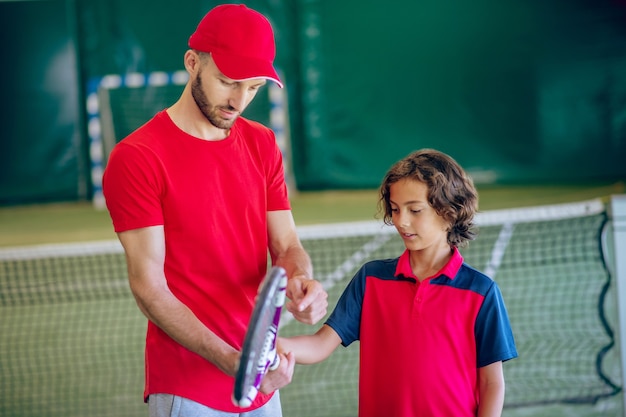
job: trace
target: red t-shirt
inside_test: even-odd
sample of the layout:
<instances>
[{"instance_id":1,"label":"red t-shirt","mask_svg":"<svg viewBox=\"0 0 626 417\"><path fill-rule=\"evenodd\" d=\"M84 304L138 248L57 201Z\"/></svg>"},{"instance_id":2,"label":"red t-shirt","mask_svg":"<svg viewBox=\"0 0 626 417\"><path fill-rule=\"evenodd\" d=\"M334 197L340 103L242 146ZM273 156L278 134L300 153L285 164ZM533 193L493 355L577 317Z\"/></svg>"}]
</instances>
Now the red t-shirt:
<instances>
[{"instance_id":1,"label":"red t-shirt","mask_svg":"<svg viewBox=\"0 0 626 417\"><path fill-rule=\"evenodd\" d=\"M272 131L259 124L240 117L233 126L229 137L219 141L206 141L186 134L173 123L166 111L161 111L150 121L119 143L111 153L103 179L103 188L107 204L116 232L158 225L164 225L166 252L164 271L171 291L209 328L228 343L237 348L241 346L259 285L266 271L268 251L267 211L290 209L284 177L282 157ZM231 412L241 412L242 408L234 407L231 399L234 381L209 362L179 345L149 321L146 343L146 374L145 397L153 393L168 393L182 396L216 409ZM270 396L259 394L250 409L258 408L269 400Z\"/></svg>"}]
</instances>

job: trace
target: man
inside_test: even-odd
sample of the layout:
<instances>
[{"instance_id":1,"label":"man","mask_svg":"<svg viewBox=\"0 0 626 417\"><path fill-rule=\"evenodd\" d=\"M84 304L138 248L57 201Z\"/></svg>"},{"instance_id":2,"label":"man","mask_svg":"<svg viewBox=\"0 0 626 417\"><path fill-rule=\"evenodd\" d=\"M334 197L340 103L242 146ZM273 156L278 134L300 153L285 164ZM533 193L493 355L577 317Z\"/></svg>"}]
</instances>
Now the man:
<instances>
[{"instance_id":1,"label":"man","mask_svg":"<svg viewBox=\"0 0 626 417\"><path fill-rule=\"evenodd\" d=\"M283 86L273 66L275 46L271 25L263 15L242 5L221 5L211 10L201 21L189 40L190 49L184 54L184 64L190 78L178 101L119 143L112 152L103 178L103 189L114 226L126 254L130 287L140 309L149 320L146 344L146 382L144 396L152 416L169 415L176 408L182 415L207 415L281 416L280 399L275 390L291 382L295 361L292 354L282 354L279 368L266 376L257 399L247 410L236 407L231 400L234 377L238 365L241 346L256 294L267 267L268 249L273 264L284 267L289 277L286 308L301 322L313 324L326 314L327 295L318 281L313 280L311 263L297 236L285 185L281 153L270 129L239 116L268 79Z\"/></svg>"}]
</instances>

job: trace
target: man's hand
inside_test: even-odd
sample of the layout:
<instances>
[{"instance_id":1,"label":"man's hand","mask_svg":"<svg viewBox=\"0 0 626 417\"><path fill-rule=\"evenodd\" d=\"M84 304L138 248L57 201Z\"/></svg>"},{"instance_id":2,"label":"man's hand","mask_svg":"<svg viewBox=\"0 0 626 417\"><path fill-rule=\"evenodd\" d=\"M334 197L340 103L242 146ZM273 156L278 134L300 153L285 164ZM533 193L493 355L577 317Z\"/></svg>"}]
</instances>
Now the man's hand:
<instances>
[{"instance_id":1,"label":"man's hand","mask_svg":"<svg viewBox=\"0 0 626 417\"><path fill-rule=\"evenodd\" d=\"M326 315L328 304L327 298L328 294L323 288L320 282L303 276L294 276L288 280L286 295L289 299L285 306L290 313L299 321L306 324L315 324Z\"/></svg>"},{"instance_id":2,"label":"man's hand","mask_svg":"<svg viewBox=\"0 0 626 417\"><path fill-rule=\"evenodd\" d=\"M260 391L265 394L269 394L289 384L292 379L295 367L295 357L293 353L290 352L286 354L280 353L279 355L280 359L280 363L277 369L268 372L263 378L261 384Z\"/></svg>"}]
</instances>

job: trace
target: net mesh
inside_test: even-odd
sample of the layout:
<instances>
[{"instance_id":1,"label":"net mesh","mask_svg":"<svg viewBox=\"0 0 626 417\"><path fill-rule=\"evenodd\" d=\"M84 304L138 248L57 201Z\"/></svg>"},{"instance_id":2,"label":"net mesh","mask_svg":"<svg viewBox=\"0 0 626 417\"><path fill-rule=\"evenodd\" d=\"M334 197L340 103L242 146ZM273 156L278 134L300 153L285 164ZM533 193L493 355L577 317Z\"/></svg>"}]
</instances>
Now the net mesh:
<instances>
[{"instance_id":1,"label":"net mesh","mask_svg":"<svg viewBox=\"0 0 626 417\"><path fill-rule=\"evenodd\" d=\"M0 255L0 416L143 416L148 411L141 400L143 387L143 349L146 323L128 288L124 256L118 242L101 242L2 249ZM611 277L604 263L600 235L607 217L602 202L594 201L574 205L510 210L482 213L478 218L480 229L479 238L462 251L467 263L492 275L501 287L510 316L520 357L505 364L506 408L565 402L590 403L618 392L615 373L608 372L603 356L613 348L613 332L606 319L607 293L611 288ZM347 283L363 262L372 259L398 257L405 248L393 228L375 222L361 222L348 224L300 227L301 238L313 261L316 275L328 291L330 311ZM357 412L358 368L358 342L347 348L340 347L323 363L297 367L292 384L280 391L285 416L355 416ZM284 336L313 332L317 328L300 324L285 313L280 332Z\"/></svg>"}]
</instances>

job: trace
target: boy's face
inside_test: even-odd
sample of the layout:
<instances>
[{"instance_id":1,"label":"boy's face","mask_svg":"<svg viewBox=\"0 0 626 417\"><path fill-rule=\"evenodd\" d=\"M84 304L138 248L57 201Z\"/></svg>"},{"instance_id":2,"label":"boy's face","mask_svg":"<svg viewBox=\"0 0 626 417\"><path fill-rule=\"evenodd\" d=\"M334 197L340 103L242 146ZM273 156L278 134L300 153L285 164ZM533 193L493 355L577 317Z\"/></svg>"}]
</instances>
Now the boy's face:
<instances>
[{"instance_id":1,"label":"boy's face","mask_svg":"<svg viewBox=\"0 0 626 417\"><path fill-rule=\"evenodd\" d=\"M392 212L392 221L404 241L406 248L410 250L421 250L429 248L438 248L444 245L449 248L447 237L449 224L428 204L428 187L424 182L408 179L404 179L390 185L390 204Z\"/></svg>"}]
</instances>

